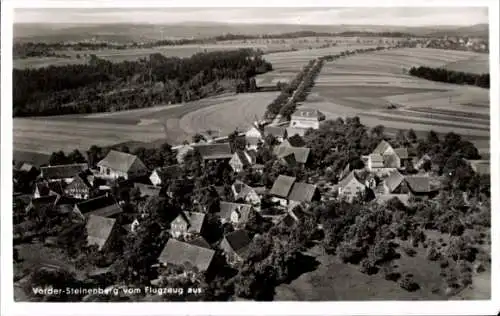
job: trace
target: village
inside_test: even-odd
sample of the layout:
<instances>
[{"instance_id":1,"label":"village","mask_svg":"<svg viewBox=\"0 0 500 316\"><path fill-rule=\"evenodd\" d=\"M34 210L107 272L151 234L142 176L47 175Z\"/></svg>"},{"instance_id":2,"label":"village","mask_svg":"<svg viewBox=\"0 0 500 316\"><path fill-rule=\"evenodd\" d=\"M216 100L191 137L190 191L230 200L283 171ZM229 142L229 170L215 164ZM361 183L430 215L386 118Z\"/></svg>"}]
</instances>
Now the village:
<instances>
[{"instance_id":1,"label":"village","mask_svg":"<svg viewBox=\"0 0 500 316\"><path fill-rule=\"evenodd\" d=\"M256 122L245 132L236 131L221 141L197 136L197 142L175 147L163 146L159 158L153 161L148 153L133 154L126 148L99 151L100 156L87 153L87 158L77 157L78 163L37 166L21 161L14 161L14 225L15 263L29 262L31 268L17 273L16 291L22 293L38 270L56 271L74 264L78 282L106 287L130 286L134 284L157 288L190 284L196 288L203 279L207 287L227 269L240 270L249 262L254 262L262 237L274 230L280 231L283 239L292 238L294 226L304 228L304 221L310 224L314 208L330 202L370 205L401 204L406 207L439 199L444 187L467 206L472 198L479 207L487 198L449 181L460 182L459 168L471 170L467 177L489 177L489 161L462 157L478 158L477 150L452 133L446 136L445 144L454 141L457 149L444 157L427 143L439 144L439 138L431 131L427 140L419 141L413 131L401 132L394 138L386 137L381 126L371 130L368 145L361 145L351 131L360 128L368 134L357 118L326 122L324 114L316 110L298 107L286 124L264 125ZM308 241L318 239L317 233L327 235L321 222L317 220L307 228ZM345 138L352 138L352 144L339 139L337 145L325 148L336 137L340 137L342 128ZM49 258L47 250L62 253L62 259ZM71 300L92 300L92 295L88 295ZM335 163L330 165L328 155L333 155ZM130 262L139 265L133 269L127 266ZM322 153L315 146L306 146L316 142ZM462 196L455 196L459 189Z\"/></svg>"}]
</instances>

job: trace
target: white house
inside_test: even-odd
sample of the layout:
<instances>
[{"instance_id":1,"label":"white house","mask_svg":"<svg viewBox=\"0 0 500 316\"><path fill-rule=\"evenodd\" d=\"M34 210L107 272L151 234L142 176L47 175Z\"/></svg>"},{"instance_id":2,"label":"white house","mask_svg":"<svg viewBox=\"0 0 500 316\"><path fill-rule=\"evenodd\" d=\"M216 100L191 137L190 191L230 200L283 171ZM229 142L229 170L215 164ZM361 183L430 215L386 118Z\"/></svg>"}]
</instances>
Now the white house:
<instances>
[{"instance_id":1,"label":"white house","mask_svg":"<svg viewBox=\"0 0 500 316\"><path fill-rule=\"evenodd\" d=\"M315 109L305 108L300 108L291 115L290 127L297 128L307 129L311 128L314 129L318 129L321 121L325 120L325 115L321 112Z\"/></svg>"}]
</instances>

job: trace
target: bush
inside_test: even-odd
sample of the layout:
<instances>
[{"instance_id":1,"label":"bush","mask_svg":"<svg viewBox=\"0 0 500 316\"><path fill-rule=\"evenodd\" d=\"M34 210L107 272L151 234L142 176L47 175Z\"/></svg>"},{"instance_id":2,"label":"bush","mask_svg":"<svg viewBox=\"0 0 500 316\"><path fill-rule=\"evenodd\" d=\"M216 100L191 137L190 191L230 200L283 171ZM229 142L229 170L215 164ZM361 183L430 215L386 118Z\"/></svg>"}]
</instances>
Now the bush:
<instances>
[{"instance_id":1,"label":"bush","mask_svg":"<svg viewBox=\"0 0 500 316\"><path fill-rule=\"evenodd\" d=\"M375 274L378 272L378 269L375 264L373 259L367 258L366 258L362 260L360 264L360 270L362 273L370 275Z\"/></svg>"},{"instance_id":2,"label":"bush","mask_svg":"<svg viewBox=\"0 0 500 316\"><path fill-rule=\"evenodd\" d=\"M402 288L410 292L413 292L419 289L421 287L413 280L413 276L411 274L407 274L404 278L402 278L399 284L401 288Z\"/></svg>"},{"instance_id":3,"label":"bush","mask_svg":"<svg viewBox=\"0 0 500 316\"><path fill-rule=\"evenodd\" d=\"M441 258L441 255L439 251L433 246L432 246L428 249L427 254L427 259L431 261L436 261Z\"/></svg>"},{"instance_id":4,"label":"bush","mask_svg":"<svg viewBox=\"0 0 500 316\"><path fill-rule=\"evenodd\" d=\"M448 260L443 258L444 259L441 259L440 263L440 267L443 268L447 268L449 266L449 262Z\"/></svg>"},{"instance_id":5,"label":"bush","mask_svg":"<svg viewBox=\"0 0 500 316\"><path fill-rule=\"evenodd\" d=\"M411 257L414 257L416 255L417 251L412 248L408 247L404 247L403 249L406 254Z\"/></svg>"}]
</instances>

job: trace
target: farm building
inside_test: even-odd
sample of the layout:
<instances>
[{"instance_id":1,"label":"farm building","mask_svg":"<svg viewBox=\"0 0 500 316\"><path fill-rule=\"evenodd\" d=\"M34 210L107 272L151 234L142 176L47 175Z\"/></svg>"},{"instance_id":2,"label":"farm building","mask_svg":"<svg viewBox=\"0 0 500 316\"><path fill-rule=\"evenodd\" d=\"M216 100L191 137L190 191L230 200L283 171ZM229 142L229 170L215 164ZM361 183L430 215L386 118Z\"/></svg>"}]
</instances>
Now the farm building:
<instances>
[{"instance_id":1,"label":"farm building","mask_svg":"<svg viewBox=\"0 0 500 316\"><path fill-rule=\"evenodd\" d=\"M205 223L205 214L196 212L182 212L172 221L170 229L170 233L173 237L178 238L181 236L198 235L202 235Z\"/></svg>"},{"instance_id":2,"label":"farm building","mask_svg":"<svg viewBox=\"0 0 500 316\"><path fill-rule=\"evenodd\" d=\"M218 213L220 217L222 223L230 223L236 226L242 226L246 224L252 214L258 216L256 211L252 205L248 204L236 203L221 201L220 204L220 209Z\"/></svg>"},{"instance_id":3,"label":"farm building","mask_svg":"<svg viewBox=\"0 0 500 316\"><path fill-rule=\"evenodd\" d=\"M307 129L311 128L314 129L318 129L321 121L325 120L325 115L321 112L315 109L303 108L298 108L291 116L290 127L296 128Z\"/></svg>"},{"instance_id":4,"label":"farm building","mask_svg":"<svg viewBox=\"0 0 500 316\"><path fill-rule=\"evenodd\" d=\"M386 140L382 140L376 148L372 152L368 157L367 166L369 171L374 171L378 169L391 168L396 168L398 169L404 166L406 161L410 161L409 154L407 148L393 148Z\"/></svg>"},{"instance_id":5,"label":"farm building","mask_svg":"<svg viewBox=\"0 0 500 316\"><path fill-rule=\"evenodd\" d=\"M173 166L169 166L161 168L156 168L151 174L149 178L152 184L156 186L160 186L168 181L168 180L177 179L182 175L182 169L180 165L171 165Z\"/></svg>"},{"instance_id":6,"label":"farm building","mask_svg":"<svg viewBox=\"0 0 500 316\"><path fill-rule=\"evenodd\" d=\"M84 163L80 163L78 164L72 164L49 166L45 167L41 167L41 178L45 179L49 181L64 181L68 183L72 180L74 176L78 175L80 173L88 170L88 164Z\"/></svg>"},{"instance_id":7,"label":"farm building","mask_svg":"<svg viewBox=\"0 0 500 316\"><path fill-rule=\"evenodd\" d=\"M62 195L63 193L63 186L62 181L54 181L50 182L46 181L41 181L36 183L35 184L35 188L33 196L35 199L38 198L45 196L52 195Z\"/></svg>"},{"instance_id":8,"label":"farm building","mask_svg":"<svg viewBox=\"0 0 500 316\"><path fill-rule=\"evenodd\" d=\"M383 182L384 192L385 194L404 193L403 190L402 185L404 181L405 177L398 171L394 169L389 175Z\"/></svg>"},{"instance_id":9,"label":"farm building","mask_svg":"<svg viewBox=\"0 0 500 316\"><path fill-rule=\"evenodd\" d=\"M256 152L253 150L237 150L233 155L229 162L229 163L232 168L234 172L240 172L244 170L245 168L249 168L253 166L256 162Z\"/></svg>"},{"instance_id":10,"label":"farm building","mask_svg":"<svg viewBox=\"0 0 500 316\"><path fill-rule=\"evenodd\" d=\"M120 227L115 219L94 215L90 215L88 219L86 224L87 236L87 241L88 245L97 245L99 251L107 251L113 248L114 243L118 240L120 232Z\"/></svg>"},{"instance_id":11,"label":"farm building","mask_svg":"<svg viewBox=\"0 0 500 316\"><path fill-rule=\"evenodd\" d=\"M140 183L136 182L135 184L134 182L134 188L135 188L139 191L140 195L140 197L148 197L159 196L161 188L162 187L157 186Z\"/></svg>"},{"instance_id":12,"label":"farm building","mask_svg":"<svg viewBox=\"0 0 500 316\"><path fill-rule=\"evenodd\" d=\"M268 125L264 127L264 136L271 135L277 139L279 141L277 142L282 142L287 136L287 132L285 127Z\"/></svg>"},{"instance_id":13,"label":"farm building","mask_svg":"<svg viewBox=\"0 0 500 316\"><path fill-rule=\"evenodd\" d=\"M338 185L338 196L344 198L348 201L352 202L351 201L361 195L365 194L366 190L365 184L360 181L357 177L356 173L354 170L349 173L349 175L340 181Z\"/></svg>"},{"instance_id":14,"label":"farm building","mask_svg":"<svg viewBox=\"0 0 500 316\"><path fill-rule=\"evenodd\" d=\"M123 211L121 207L115 198L111 194L108 194L97 197L75 204L74 208L74 212L82 218L87 217L91 215L96 215L104 217L115 217Z\"/></svg>"},{"instance_id":15,"label":"farm building","mask_svg":"<svg viewBox=\"0 0 500 316\"><path fill-rule=\"evenodd\" d=\"M296 178L282 175L279 175L275 181L271 189L270 193L273 197L272 199L277 202L278 202L283 206L287 206L291 202L296 202L300 203L303 202L308 203L319 200L320 198L319 190L317 189L316 185L305 183L300 182L296 182Z\"/></svg>"},{"instance_id":16,"label":"farm building","mask_svg":"<svg viewBox=\"0 0 500 316\"><path fill-rule=\"evenodd\" d=\"M406 176L405 178L405 182L407 186L408 190L408 193L412 196L428 196L434 193L431 187L431 182L429 177L425 176Z\"/></svg>"},{"instance_id":17,"label":"farm building","mask_svg":"<svg viewBox=\"0 0 500 316\"><path fill-rule=\"evenodd\" d=\"M186 263L197 269L200 273L205 273L209 271L215 255L215 251L214 250L184 242L183 242L170 238L161 253L158 260L163 266L170 266L185 267Z\"/></svg>"},{"instance_id":18,"label":"farm building","mask_svg":"<svg viewBox=\"0 0 500 316\"><path fill-rule=\"evenodd\" d=\"M234 200L237 201L243 201L254 206L260 206L261 202L261 199L258 191L244 183L238 180L236 180L231 187L234 196Z\"/></svg>"},{"instance_id":19,"label":"farm building","mask_svg":"<svg viewBox=\"0 0 500 316\"><path fill-rule=\"evenodd\" d=\"M233 264L245 260L248 254L249 246L252 241L249 234L246 230L237 230L226 235L225 235L219 247L223 250L229 264Z\"/></svg>"},{"instance_id":20,"label":"farm building","mask_svg":"<svg viewBox=\"0 0 500 316\"><path fill-rule=\"evenodd\" d=\"M292 164L297 163L304 164L308 162L310 152L310 148L289 146L285 143L279 145L274 148L274 153L283 163L288 164Z\"/></svg>"},{"instance_id":21,"label":"farm building","mask_svg":"<svg viewBox=\"0 0 500 316\"><path fill-rule=\"evenodd\" d=\"M198 237L187 242L189 243L189 244L201 247L208 249L212 249L211 245L210 245L206 239L201 236Z\"/></svg>"},{"instance_id":22,"label":"farm building","mask_svg":"<svg viewBox=\"0 0 500 316\"><path fill-rule=\"evenodd\" d=\"M127 179L144 176L148 174L147 168L141 160L137 156L127 153L111 150L106 156L105 158L98 162L99 173L104 177L108 177L114 179L121 177Z\"/></svg>"},{"instance_id":23,"label":"farm building","mask_svg":"<svg viewBox=\"0 0 500 316\"><path fill-rule=\"evenodd\" d=\"M245 133L246 147L249 150L257 150L259 144L263 143L263 134L260 130L260 129L255 126L253 126Z\"/></svg>"},{"instance_id":24,"label":"farm building","mask_svg":"<svg viewBox=\"0 0 500 316\"><path fill-rule=\"evenodd\" d=\"M217 160L230 160L233 155L229 143L223 143L219 144L203 144L195 145L194 148L196 148L204 161Z\"/></svg>"},{"instance_id":25,"label":"farm building","mask_svg":"<svg viewBox=\"0 0 500 316\"><path fill-rule=\"evenodd\" d=\"M68 184L64 190L64 193L69 196L79 199L89 199L93 184L89 181L91 178L84 174L79 174L74 176L72 181Z\"/></svg>"}]
</instances>

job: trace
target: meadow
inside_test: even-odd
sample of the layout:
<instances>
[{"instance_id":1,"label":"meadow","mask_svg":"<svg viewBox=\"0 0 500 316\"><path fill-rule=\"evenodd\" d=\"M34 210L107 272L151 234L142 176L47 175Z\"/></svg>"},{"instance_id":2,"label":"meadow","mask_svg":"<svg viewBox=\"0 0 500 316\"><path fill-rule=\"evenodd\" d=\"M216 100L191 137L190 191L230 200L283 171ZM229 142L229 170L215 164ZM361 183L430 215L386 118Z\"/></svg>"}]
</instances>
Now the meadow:
<instances>
[{"instance_id":1,"label":"meadow","mask_svg":"<svg viewBox=\"0 0 500 316\"><path fill-rule=\"evenodd\" d=\"M405 69L414 66L421 66L439 67L454 63L465 63L473 58L477 58L481 54L459 51L447 51L435 49L414 49L404 48L353 56L325 64L311 92L303 106L315 108L323 111L328 118L334 118L358 115L363 123L368 126L384 125L389 133L393 133L400 129L406 130L411 128L422 134L432 129L441 134L455 132L474 142L480 151L489 153L490 119L489 90L475 87L433 82L407 75ZM395 108L389 109L392 104Z\"/></svg>"},{"instance_id":2,"label":"meadow","mask_svg":"<svg viewBox=\"0 0 500 316\"><path fill-rule=\"evenodd\" d=\"M70 151L76 148L86 150L93 145L107 146L125 142L162 142L166 141L174 145L180 144L185 140L190 140L195 133L210 130L214 130L227 134L238 128L245 129L252 124L256 117L261 118L267 105L277 96L277 92L265 92L254 94L241 94L233 95L229 94L181 104L159 106L148 108L110 113L99 113L87 115L69 115L53 117L21 118L13 118L14 149L21 151L43 153L49 154L59 150Z\"/></svg>"}]
</instances>

